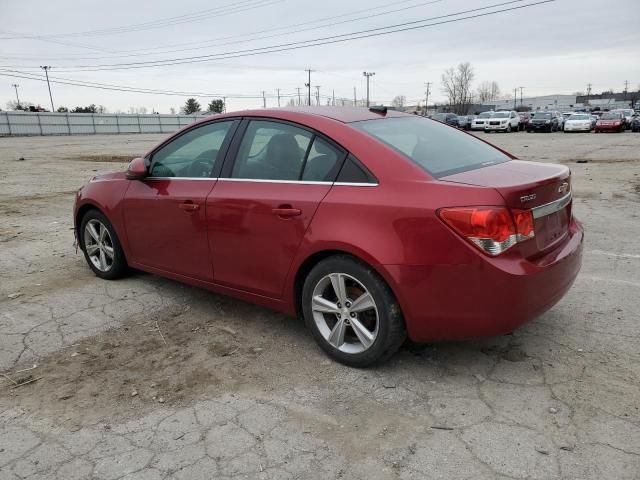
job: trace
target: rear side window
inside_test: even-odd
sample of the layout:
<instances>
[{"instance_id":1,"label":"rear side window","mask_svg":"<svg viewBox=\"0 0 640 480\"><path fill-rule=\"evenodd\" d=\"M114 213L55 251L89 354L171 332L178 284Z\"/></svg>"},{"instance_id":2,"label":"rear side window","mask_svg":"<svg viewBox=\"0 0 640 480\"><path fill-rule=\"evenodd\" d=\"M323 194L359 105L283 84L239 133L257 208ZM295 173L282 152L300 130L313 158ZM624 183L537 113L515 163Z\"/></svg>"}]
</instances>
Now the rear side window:
<instances>
[{"instance_id":1,"label":"rear side window","mask_svg":"<svg viewBox=\"0 0 640 480\"><path fill-rule=\"evenodd\" d=\"M472 136L430 120L414 116L405 118L390 118L355 122L351 125L363 131L386 144L402 154L424 169L434 177L440 177L505 162L511 159L505 154Z\"/></svg>"},{"instance_id":2,"label":"rear side window","mask_svg":"<svg viewBox=\"0 0 640 480\"><path fill-rule=\"evenodd\" d=\"M319 181L323 182L332 181L335 177L341 161L346 156L344 152L320 137L316 136L309 151L304 167L302 177L302 181Z\"/></svg>"},{"instance_id":3,"label":"rear side window","mask_svg":"<svg viewBox=\"0 0 640 480\"><path fill-rule=\"evenodd\" d=\"M305 159L313 134L306 130L285 123L258 120L250 122L239 149L232 173L232 178L295 181L300 179Z\"/></svg>"}]
</instances>

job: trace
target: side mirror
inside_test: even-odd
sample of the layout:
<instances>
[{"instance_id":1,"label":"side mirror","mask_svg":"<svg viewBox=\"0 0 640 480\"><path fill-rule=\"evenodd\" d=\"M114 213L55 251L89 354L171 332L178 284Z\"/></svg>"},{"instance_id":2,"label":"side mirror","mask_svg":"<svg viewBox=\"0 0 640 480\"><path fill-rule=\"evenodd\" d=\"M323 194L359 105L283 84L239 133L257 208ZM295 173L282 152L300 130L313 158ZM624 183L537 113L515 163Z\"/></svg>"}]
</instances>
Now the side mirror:
<instances>
[{"instance_id":1,"label":"side mirror","mask_svg":"<svg viewBox=\"0 0 640 480\"><path fill-rule=\"evenodd\" d=\"M126 174L126 178L130 180L141 180L148 176L148 172L145 159L139 157L135 158L129 163Z\"/></svg>"}]
</instances>

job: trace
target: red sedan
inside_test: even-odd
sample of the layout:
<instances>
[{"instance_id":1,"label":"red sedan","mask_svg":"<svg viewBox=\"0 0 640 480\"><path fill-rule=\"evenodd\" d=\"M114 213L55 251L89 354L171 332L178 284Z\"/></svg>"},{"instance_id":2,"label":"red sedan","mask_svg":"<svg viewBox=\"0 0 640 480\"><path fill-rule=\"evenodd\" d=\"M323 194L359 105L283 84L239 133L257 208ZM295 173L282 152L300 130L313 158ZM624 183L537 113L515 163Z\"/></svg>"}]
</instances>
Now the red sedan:
<instances>
[{"instance_id":1,"label":"red sedan","mask_svg":"<svg viewBox=\"0 0 640 480\"><path fill-rule=\"evenodd\" d=\"M77 192L74 215L76 236L91 269L102 279L116 279L133 267L303 317L320 346L332 357L351 366L365 366L389 357L407 337L419 342L458 339L507 333L553 306L568 291L581 266L583 228L573 215L569 168L564 166L518 161L511 155L471 135L432 120L380 109L321 108L247 111L212 117L186 127L129 164L128 171L97 176Z\"/></svg>"},{"instance_id":2,"label":"red sedan","mask_svg":"<svg viewBox=\"0 0 640 480\"><path fill-rule=\"evenodd\" d=\"M603 132L607 131L620 132L625 132L625 120L624 116L620 113L616 112L604 112L597 121L595 127L595 133Z\"/></svg>"}]
</instances>

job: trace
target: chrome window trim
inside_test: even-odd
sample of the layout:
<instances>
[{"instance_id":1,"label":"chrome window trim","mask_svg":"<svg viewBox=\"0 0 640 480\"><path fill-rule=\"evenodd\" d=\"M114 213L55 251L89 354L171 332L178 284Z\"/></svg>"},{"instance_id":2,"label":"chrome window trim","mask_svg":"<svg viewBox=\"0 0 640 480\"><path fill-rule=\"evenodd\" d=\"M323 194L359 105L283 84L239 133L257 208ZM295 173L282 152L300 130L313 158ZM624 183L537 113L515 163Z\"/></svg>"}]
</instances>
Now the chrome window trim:
<instances>
[{"instance_id":1,"label":"chrome window trim","mask_svg":"<svg viewBox=\"0 0 640 480\"><path fill-rule=\"evenodd\" d=\"M147 177L143 180L191 180L204 181L208 180L213 181L248 182L255 183L266 183L289 184L314 185L352 186L355 187L378 187L378 183L339 182L309 181L261 179L222 178L206 177Z\"/></svg>"},{"instance_id":2,"label":"chrome window trim","mask_svg":"<svg viewBox=\"0 0 640 480\"><path fill-rule=\"evenodd\" d=\"M333 182L310 181L298 180L286 180L264 179L253 179L231 178L219 178L220 181L243 182L260 183L271 183L294 184L299 184L322 185L332 185Z\"/></svg>"},{"instance_id":3,"label":"chrome window trim","mask_svg":"<svg viewBox=\"0 0 640 480\"><path fill-rule=\"evenodd\" d=\"M355 182L335 182L334 185L339 186L344 186L363 187L376 187L380 184L376 183Z\"/></svg>"},{"instance_id":4,"label":"chrome window trim","mask_svg":"<svg viewBox=\"0 0 640 480\"><path fill-rule=\"evenodd\" d=\"M540 206L536 207L532 209L532 214L534 219L540 218L551 214L559 211L566 207L570 203L572 199L572 192L569 192L564 196L559 199Z\"/></svg>"},{"instance_id":5,"label":"chrome window trim","mask_svg":"<svg viewBox=\"0 0 640 480\"><path fill-rule=\"evenodd\" d=\"M214 180L219 180L218 178L214 177L145 177L144 181L145 180L196 180L200 181L209 180L213 181Z\"/></svg>"},{"instance_id":6,"label":"chrome window trim","mask_svg":"<svg viewBox=\"0 0 640 480\"><path fill-rule=\"evenodd\" d=\"M346 182L332 182L316 181L294 180L285 180L263 179L253 179L231 178L219 178L218 181L244 182L259 183L270 183L285 184L318 185L348 186L365 187L374 187L380 185L377 183L368 183Z\"/></svg>"}]
</instances>

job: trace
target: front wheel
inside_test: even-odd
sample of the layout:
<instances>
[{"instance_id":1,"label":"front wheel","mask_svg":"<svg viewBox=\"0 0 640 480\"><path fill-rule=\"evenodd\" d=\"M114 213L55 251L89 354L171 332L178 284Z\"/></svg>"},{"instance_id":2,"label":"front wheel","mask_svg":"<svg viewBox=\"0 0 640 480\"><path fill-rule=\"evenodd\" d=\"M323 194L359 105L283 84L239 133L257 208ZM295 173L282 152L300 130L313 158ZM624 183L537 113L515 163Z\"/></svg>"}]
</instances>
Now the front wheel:
<instances>
[{"instance_id":1,"label":"front wheel","mask_svg":"<svg viewBox=\"0 0 640 480\"><path fill-rule=\"evenodd\" d=\"M302 296L302 306L305 322L319 345L328 355L339 362L352 367L365 367L385 360L395 353L407 336L403 317L398 304L391 290L381 277L369 266L350 256L338 255L323 260L314 267L305 279Z\"/></svg>"},{"instance_id":2,"label":"front wheel","mask_svg":"<svg viewBox=\"0 0 640 480\"><path fill-rule=\"evenodd\" d=\"M506 129L507 134L508 133L511 133L512 129L510 124L509 124Z\"/></svg>"},{"instance_id":3,"label":"front wheel","mask_svg":"<svg viewBox=\"0 0 640 480\"><path fill-rule=\"evenodd\" d=\"M112 225L104 214L96 210L90 210L83 218L80 225L79 236L79 241L83 251L86 260L89 266L96 275L101 278L110 280L119 278L127 274L128 268L126 260L118 238Z\"/></svg>"}]
</instances>

